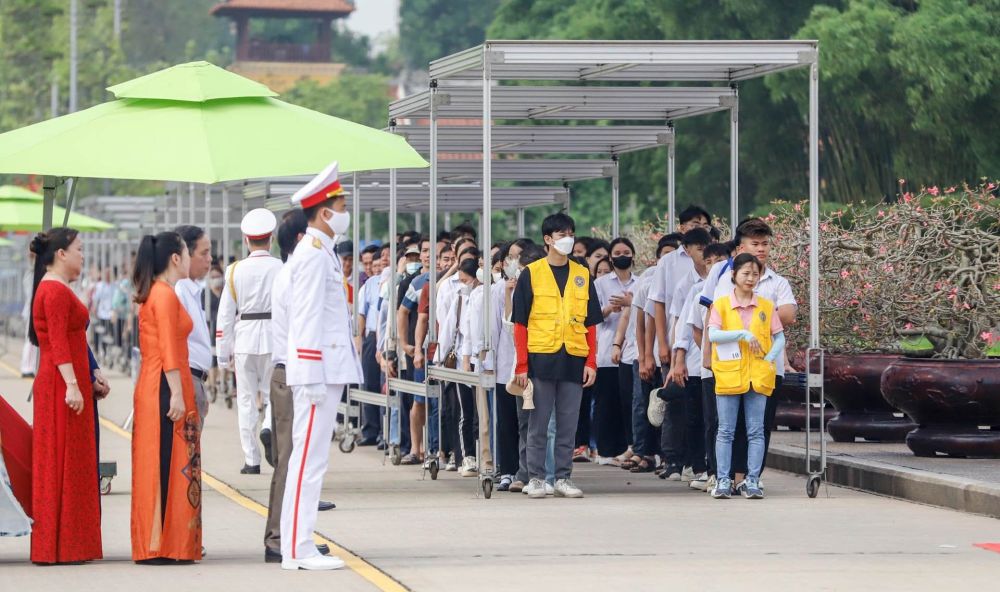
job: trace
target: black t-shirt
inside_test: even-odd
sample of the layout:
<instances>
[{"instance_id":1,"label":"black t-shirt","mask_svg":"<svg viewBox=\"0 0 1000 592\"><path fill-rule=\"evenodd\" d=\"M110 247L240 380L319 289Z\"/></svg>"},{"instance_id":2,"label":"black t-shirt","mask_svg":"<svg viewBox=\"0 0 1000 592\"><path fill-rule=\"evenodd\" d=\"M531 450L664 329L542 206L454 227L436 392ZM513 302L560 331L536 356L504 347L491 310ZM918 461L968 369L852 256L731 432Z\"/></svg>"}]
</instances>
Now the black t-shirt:
<instances>
[{"instance_id":1,"label":"black t-shirt","mask_svg":"<svg viewBox=\"0 0 1000 592\"><path fill-rule=\"evenodd\" d=\"M565 381L576 381L582 383L586 358L569 354L563 346L559 351L551 354L528 353L528 376L542 380ZM530 275L530 270L526 268L520 273L512 298L512 323L527 326L534 295ZM603 316L592 278L589 284L588 310L584 325L590 327L600 324L603 320ZM549 264L561 294L564 294L569 277L569 265L555 266Z\"/></svg>"},{"instance_id":2,"label":"black t-shirt","mask_svg":"<svg viewBox=\"0 0 1000 592\"><path fill-rule=\"evenodd\" d=\"M403 300L412 282L419 274L408 275L408 273L400 282L398 286L396 303L398 307L402 306ZM412 312L410 313L407 327L397 327L398 331L406 330L407 343L414 345L416 328L418 315Z\"/></svg>"}]
</instances>

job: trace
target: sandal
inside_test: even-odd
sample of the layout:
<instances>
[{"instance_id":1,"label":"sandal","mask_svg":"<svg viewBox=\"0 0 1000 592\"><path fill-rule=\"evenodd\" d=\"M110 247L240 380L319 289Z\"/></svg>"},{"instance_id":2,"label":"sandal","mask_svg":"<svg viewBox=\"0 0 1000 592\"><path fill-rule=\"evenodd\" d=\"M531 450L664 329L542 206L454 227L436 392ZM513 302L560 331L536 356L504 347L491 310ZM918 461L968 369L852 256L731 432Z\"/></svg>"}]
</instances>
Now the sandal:
<instances>
[{"instance_id":1,"label":"sandal","mask_svg":"<svg viewBox=\"0 0 1000 592\"><path fill-rule=\"evenodd\" d=\"M632 468L630 470L631 473L646 473L654 471L654 466L655 460L647 457L648 458L641 458L639 462Z\"/></svg>"},{"instance_id":2,"label":"sandal","mask_svg":"<svg viewBox=\"0 0 1000 592\"><path fill-rule=\"evenodd\" d=\"M620 467L624 470L630 470L635 467L643 460L641 456L636 455L632 455L626 460L621 463Z\"/></svg>"},{"instance_id":3,"label":"sandal","mask_svg":"<svg viewBox=\"0 0 1000 592\"><path fill-rule=\"evenodd\" d=\"M411 453L404 456L400 461L400 465L415 465L420 464L423 462L417 454Z\"/></svg>"}]
</instances>

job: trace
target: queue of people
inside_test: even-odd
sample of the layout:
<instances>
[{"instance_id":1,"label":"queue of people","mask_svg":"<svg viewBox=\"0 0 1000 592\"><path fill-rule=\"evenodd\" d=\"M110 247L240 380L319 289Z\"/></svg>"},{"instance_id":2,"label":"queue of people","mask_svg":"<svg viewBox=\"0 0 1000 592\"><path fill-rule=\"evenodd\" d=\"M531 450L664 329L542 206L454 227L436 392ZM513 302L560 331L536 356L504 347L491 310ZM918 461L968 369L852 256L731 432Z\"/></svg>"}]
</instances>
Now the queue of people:
<instances>
[{"instance_id":1,"label":"queue of people","mask_svg":"<svg viewBox=\"0 0 1000 592\"><path fill-rule=\"evenodd\" d=\"M465 477L493 473L501 490L535 498L584 496L572 477L574 462L591 462L683 482L716 498L765 496L761 480L775 406L771 397L787 367L783 328L795 322L796 306L788 282L766 264L774 233L759 217L743 221L725 243L707 211L692 206L681 213L679 232L658 237L654 264L642 271L633 240L577 237L574 219L561 212L544 218L539 236L479 248L475 229L466 223L432 238L410 231L399 236L396 262L388 246L368 246L358 255L360 290L349 285L355 250L346 238L351 222L334 163L292 196L293 209L278 221L270 210L249 211L241 226L250 255L223 270L212 265L210 237L199 227L187 226L141 239L129 282L137 305L141 370L133 393L135 414L132 447L132 559L140 563L184 564L202 559L201 432L209 407L204 385L215 365L235 369L243 474L260 474L261 459L273 465L264 558L287 569L336 570L345 564L311 539L318 512L335 506L319 499L340 404L350 385L385 394L391 376L424 383L430 365L494 374L495 390L443 383L440 399L402 394L384 429L383 410L361 404L359 446L399 447L402 465L420 465L434 459ZM83 269L82 238L72 229L58 228L36 236L29 336L41 352L34 389L34 464L32 561L45 565L101 559L97 404L110 390L86 340L90 313L70 287ZM430 301L432 248L437 263L434 301ZM359 323L355 328L350 305L358 299ZM394 314L399 336L390 335L390 315ZM270 255L276 237L280 258Z\"/></svg>"}]
</instances>

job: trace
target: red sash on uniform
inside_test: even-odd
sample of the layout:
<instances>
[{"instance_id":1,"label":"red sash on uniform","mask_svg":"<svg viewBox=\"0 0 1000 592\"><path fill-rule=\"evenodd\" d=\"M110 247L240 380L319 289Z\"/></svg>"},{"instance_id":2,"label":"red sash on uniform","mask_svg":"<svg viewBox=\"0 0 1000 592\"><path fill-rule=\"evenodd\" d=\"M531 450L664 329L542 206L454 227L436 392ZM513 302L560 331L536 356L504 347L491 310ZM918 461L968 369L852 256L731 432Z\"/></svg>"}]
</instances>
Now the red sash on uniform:
<instances>
[{"instance_id":1,"label":"red sash on uniform","mask_svg":"<svg viewBox=\"0 0 1000 592\"><path fill-rule=\"evenodd\" d=\"M13 493L27 515L32 516L32 428L0 395L0 440L2 440L2 452L7 470L11 481Z\"/></svg>"}]
</instances>

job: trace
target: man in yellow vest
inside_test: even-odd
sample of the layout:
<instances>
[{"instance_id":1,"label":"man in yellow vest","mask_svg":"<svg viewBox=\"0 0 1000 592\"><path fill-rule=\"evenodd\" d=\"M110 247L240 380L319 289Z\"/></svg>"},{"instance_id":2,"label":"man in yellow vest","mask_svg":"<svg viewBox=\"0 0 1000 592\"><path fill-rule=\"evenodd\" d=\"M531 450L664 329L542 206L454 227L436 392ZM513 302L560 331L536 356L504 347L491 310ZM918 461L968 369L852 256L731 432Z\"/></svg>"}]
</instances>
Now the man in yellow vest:
<instances>
[{"instance_id":1,"label":"man in yellow vest","mask_svg":"<svg viewBox=\"0 0 1000 592\"><path fill-rule=\"evenodd\" d=\"M547 257L531 263L520 274L512 297L516 365L514 381L523 388L531 379L534 391L534 410L529 418L526 457L530 482L523 492L532 498L545 498L545 461L548 425L553 412L557 420L554 451L555 475L554 494L561 497L583 497L583 492L571 482L572 457L583 389L592 385L596 377L596 326L604 320L588 268L568 259L575 242L575 224L572 218L562 212L544 218L542 225L543 240L548 252Z\"/></svg>"}]
</instances>

